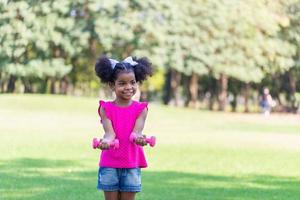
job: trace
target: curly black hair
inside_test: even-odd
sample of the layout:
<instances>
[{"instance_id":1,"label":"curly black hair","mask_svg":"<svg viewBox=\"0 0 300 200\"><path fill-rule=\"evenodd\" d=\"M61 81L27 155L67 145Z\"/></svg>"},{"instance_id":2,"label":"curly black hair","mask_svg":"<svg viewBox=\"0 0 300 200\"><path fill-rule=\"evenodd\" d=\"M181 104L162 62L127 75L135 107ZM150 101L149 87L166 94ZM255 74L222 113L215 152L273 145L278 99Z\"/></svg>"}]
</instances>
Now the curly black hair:
<instances>
[{"instance_id":1,"label":"curly black hair","mask_svg":"<svg viewBox=\"0 0 300 200\"><path fill-rule=\"evenodd\" d=\"M114 68L113 69L110 61L108 57L104 55L104 56L99 57L95 65L95 71L97 75L100 79L102 83L114 83L117 78L119 73L122 72L126 71L130 71L134 72L135 76L137 82L141 83L145 80L146 80L148 76L152 76L153 71L152 67L152 63L145 57L139 58L140 59L133 58L133 60L139 64L135 65L132 65L128 63L124 62L120 62L116 64Z\"/></svg>"}]
</instances>

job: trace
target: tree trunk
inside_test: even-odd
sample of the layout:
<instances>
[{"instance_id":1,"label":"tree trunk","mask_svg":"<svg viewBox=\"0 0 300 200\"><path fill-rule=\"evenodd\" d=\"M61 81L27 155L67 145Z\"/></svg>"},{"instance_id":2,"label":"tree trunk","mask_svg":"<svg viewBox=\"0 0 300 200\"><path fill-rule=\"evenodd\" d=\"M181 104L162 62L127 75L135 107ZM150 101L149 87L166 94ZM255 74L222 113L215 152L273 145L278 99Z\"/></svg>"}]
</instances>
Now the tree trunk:
<instances>
[{"instance_id":1,"label":"tree trunk","mask_svg":"<svg viewBox=\"0 0 300 200\"><path fill-rule=\"evenodd\" d=\"M56 94L56 82L55 78L51 77L50 80L50 93L52 94Z\"/></svg>"},{"instance_id":2,"label":"tree trunk","mask_svg":"<svg viewBox=\"0 0 300 200\"><path fill-rule=\"evenodd\" d=\"M33 91L32 85L28 78L28 76L26 80L26 78L22 78L22 80L24 87L24 93L32 93Z\"/></svg>"},{"instance_id":3,"label":"tree trunk","mask_svg":"<svg viewBox=\"0 0 300 200\"><path fill-rule=\"evenodd\" d=\"M135 48L134 45L130 44L127 44L123 53L122 54L123 59L124 58L130 55L131 55Z\"/></svg>"},{"instance_id":4,"label":"tree trunk","mask_svg":"<svg viewBox=\"0 0 300 200\"><path fill-rule=\"evenodd\" d=\"M96 62L97 54L97 41L93 35L92 33L89 39L89 51L91 58L92 63L94 63ZM89 31L91 32L95 29L94 24L90 22L91 18L89 6L89 0L85 0L84 5L84 18L87 24L89 24Z\"/></svg>"},{"instance_id":5,"label":"tree trunk","mask_svg":"<svg viewBox=\"0 0 300 200\"><path fill-rule=\"evenodd\" d=\"M244 105L245 109L244 112L247 113L249 112L249 104L248 99L249 101L250 88L250 84L248 83L246 83L244 93L244 100L245 98Z\"/></svg>"},{"instance_id":6,"label":"tree trunk","mask_svg":"<svg viewBox=\"0 0 300 200\"><path fill-rule=\"evenodd\" d=\"M59 87L60 91L59 93L62 94L67 94L67 90L68 88L69 82L66 76L64 78L60 80L60 89Z\"/></svg>"},{"instance_id":7,"label":"tree trunk","mask_svg":"<svg viewBox=\"0 0 300 200\"><path fill-rule=\"evenodd\" d=\"M178 89L180 84L181 78L181 73L175 70L176 69L171 69L171 92L173 99L174 97L174 102L175 106L179 106L180 96L179 89Z\"/></svg>"},{"instance_id":8,"label":"tree trunk","mask_svg":"<svg viewBox=\"0 0 300 200\"><path fill-rule=\"evenodd\" d=\"M216 99L217 93L217 83L215 79L213 77L212 72L210 72L209 75L208 89L209 93L210 97L209 95L209 100L208 109L212 111L214 108L214 103Z\"/></svg>"},{"instance_id":9,"label":"tree trunk","mask_svg":"<svg viewBox=\"0 0 300 200\"><path fill-rule=\"evenodd\" d=\"M8 81L7 90L8 93L13 93L15 90L15 83L17 79L17 77L13 75L10 75L10 77Z\"/></svg>"},{"instance_id":10,"label":"tree trunk","mask_svg":"<svg viewBox=\"0 0 300 200\"><path fill-rule=\"evenodd\" d=\"M230 101L231 110L232 112L236 112L237 106L237 93L231 91L232 93L232 95Z\"/></svg>"},{"instance_id":11,"label":"tree trunk","mask_svg":"<svg viewBox=\"0 0 300 200\"><path fill-rule=\"evenodd\" d=\"M89 0L85 0L84 5L84 9L83 7L84 11L84 17L87 21L90 17L89 6Z\"/></svg>"},{"instance_id":12,"label":"tree trunk","mask_svg":"<svg viewBox=\"0 0 300 200\"><path fill-rule=\"evenodd\" d=\"M90 38L89 41L89 48L91 57L93 60L93 64L96 60L97 56L97 43L96 39L92 38Z\"/></svg>"},{"instance_id":13,"label":"tree trunk","mask_svg":"<svg viewBox=\"0 0 300 200\"><path fill-rule=\"evenodd\" d=\"M4 91L4 82L2 77L2 73L0 71L0 93L3 93Z\"/></svg>"},{"instance_id":14,"label":"tree trunk","mask_svg":"<svg viewBox=\"0 0 300 200\"><path fill-rule=\"evenodd\" d=\"M295 80L294 72L291 70L289 70L288 75L289 79L290 91L290 95L295 95L296 91L296 78Z\"/></svg>"},{"instance_id":15,"label":"tree trunk","mask_svg":"<svg viewBox=\"0 0 300 200\"><path fill-rule=\"evenodd\" d=\"M291 108L293 113L296 113L298 109L298 106L296 100L295 93L296 95L296 81L293 70L290 70L288 71L289 83L290 90L289 94L290 98L289 98L291 102Z\"/></svg>"},{"instance_id":16,"label":"tree trunk","mask_svg":"<svg viewBox=\"0 0 300 200\"><path fill-rule=\"evenodd\" d=\"M38 91L39 93L43 93L43 94L47 93L48 85L48 77L44 77L46 78L43 80L41 80L41 86Z\"/></svg>"},{"instance_id":17,"label":"tree trunk","mask_svg":"<svg viewBox=\"0 0 300 200\"><path fill-rule=\"evenodd\" d=\"M171 70L169 69L167 73L165 75L165 83L163 91L163 102L165 105L169 104L169 103L171 99Z\"/></svg>"},{"instance_id":18,"label":"tree trunk","mask_svg":"<svg viewBox=\"0 0 300 200\"><path fill-rule=\"evenodd\" d=\"M221 74L219 80L219 95L218 97L219 109L217 110L221 111L225 111L226 105L227 96L228 80L227 76L225 74Z\"/></svg>"},{"instance_id":19,"label":"tree trunk","mask_svg":"<svg viewBox=\"0 0 300 200\"><path fill-rule=\"evenodd\" d=\"M209 103L208 107L210 111L211 110L212 111L214 107L215 97L214 99L213 93L210 93Z\"/></svg>"},{"instance_id":20,"label":"tree trunk","mask_svg":"<svg viewBox=\"0 0 300 200\"><path fill-rule=\"evenodd\" d=\"M195 108L197 107L198 99L198 80L199 76L195 73L192 73L190 80L189 87L190 99L188 105L190 107Z\"/></svg>"}]
</instances>

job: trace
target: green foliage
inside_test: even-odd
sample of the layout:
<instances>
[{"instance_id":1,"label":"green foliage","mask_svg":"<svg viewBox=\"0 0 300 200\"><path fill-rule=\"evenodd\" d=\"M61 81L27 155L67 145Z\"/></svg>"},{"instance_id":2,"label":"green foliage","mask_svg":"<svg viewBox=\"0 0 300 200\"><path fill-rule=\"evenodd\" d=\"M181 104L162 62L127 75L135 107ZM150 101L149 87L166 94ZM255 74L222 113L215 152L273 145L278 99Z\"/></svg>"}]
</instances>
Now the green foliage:
<instances>
[{"instance_id":1,"label":"green foliage","mask_svg":"<svg viewBox=\"0 0 300 200\"><path fill-rule=\"evenodd\" d=\"M297 1L293 1L290 4L286 5L285 10L289 19L290 23L290 25L283 28L281 36L284 39L291 45L295 48L296 52L296 53L293 58L294 58L295 64L295 66L299 71L300 67L300 61L299 63L300 57L300 22L299 24L300 16L300 1L298 0Z\"/></svg>"},{"instance_id":2,"label":"green foliage","mask_svg":"<svg viewBox=\"0 0 300 200\"><path fill-rule=\"evenodd\" d=\"M71 5L70 1L37 1L18 1L16 2L8 2L6 6L2 8L1 17L0 36L1 40L0 57L7 62L1 62L1 66L0 71L5 74L12 75L19 77L50 77L61 78L70 72L72 67L70 64L67 64L69 58L80 52L87 44L86 39L86 34L75 32L76 28L75 19L70 17Z\"/></svg>"},{"instance_id":3,"label":"green foliage","mask_svg":"<svg viewBox=\"0 0 300 200\"><path fill-rule=\"evenodd\" d=\"M19 77L54 77L59 79L65 76L70 76L74 84L83 82L88 83L95 78L93 66L98 55L104 53L117 59L122 59L128 55L145 56L149 57L155 66L164 70L172 68L189 76L193 73L200 75L212 75L217 79L221 73L245 83L254 82L259 83L264 77L284 72L294 67L299 68L299 43L300 39L299 18L299 0L258 1L248 0L243 1L235 0L190 0L186 1L176 0L155 1L151 0L138 1L134 0L121 1L117 0L87 0L62 1L54 0L33 0L27 1L20 0L16 1L0 1L0 75L8 77L12 75ZM154 80L155 88L160 88L161 79ZM57 67L52 66L57 63Z\"/></svg>"},{"instance_id":4,"label":"green foliage","mask_svg":"<svg viewBox=\"0 0 300 200\"><path fill-rule=\"evenodd\" d=\"M165 73L160 67L153 76L148 79L144 82L143 83L141 90L149 92L161 91L163 89L164 83L164 75Z\"/></svg>"}]
</instances>

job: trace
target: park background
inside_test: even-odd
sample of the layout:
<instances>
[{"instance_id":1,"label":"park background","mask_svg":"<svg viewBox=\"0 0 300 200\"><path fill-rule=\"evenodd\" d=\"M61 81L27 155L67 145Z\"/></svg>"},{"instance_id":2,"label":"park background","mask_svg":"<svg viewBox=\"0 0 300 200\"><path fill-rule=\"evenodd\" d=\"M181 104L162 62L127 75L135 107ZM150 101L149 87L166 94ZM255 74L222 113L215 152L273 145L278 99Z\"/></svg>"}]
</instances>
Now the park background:
<instances>
[{"instance_id":1,"label":"park background","mask_svg":"<svg viewBox=\"0 0 300 200\"><path fill-rule=\"evenodd\" d=\"M98 152L91 148L91 139L96 136L100 137L103 133L97 114L98 99L113 99L110 89L95 77L94 65L99 55L105 54L120 61L128 56L147 56L153 64L156 73L140 86L140 101L150 101L150 110L145 129L145 134L158 136L158 144L155 148L145 147L150 167L143 171L143 192L136 198L148 200L188 199L203 200L243 199L247 200L286 199L298 200L300 196L300 118L299 114L300 96L300 0L190 0L186 1L172 0L122 0L82 0L66 1L50 0L44 1L38 0L18 1L0 0L0 199L103 199L101 192L96 191ZM277 103L270 116L261 115L259 106L262 91L266 86Z\"/></svg>"}]
</instances>

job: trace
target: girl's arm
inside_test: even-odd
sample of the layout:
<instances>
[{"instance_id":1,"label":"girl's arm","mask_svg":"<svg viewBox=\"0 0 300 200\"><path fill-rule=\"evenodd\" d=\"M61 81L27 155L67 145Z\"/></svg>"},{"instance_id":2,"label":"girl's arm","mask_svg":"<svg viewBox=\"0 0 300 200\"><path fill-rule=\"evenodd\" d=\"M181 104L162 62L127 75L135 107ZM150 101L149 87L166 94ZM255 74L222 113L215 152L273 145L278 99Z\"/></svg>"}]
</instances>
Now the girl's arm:
<instances>
[{"instance_id":1,"label":"girl's arm","mask_svg":"<svg viewBox=\"0 0 300 200\"><path fill-rule=\"evenodd\" d=\"M103 128L105 133L102 140L101 141L101 145L98 147L101 149L108 149L109 147L108 141L109 142L115 139L116 135L113 128L111 120L106 117L105 111L103 107L101 107L100 110L100 115L102 122Z\"/></svg>"},{"instance_id":2,"label":"girl's arm","mask_svg":"<svg viewBox=\"0 0 300 200\"><path fill-rule=\"evenodd\" d=\"M137 136L136 141L135 139L136 144L138 144L142 146L148 145L147 144L147 143L145 139L145 135L142 135L142 133L145 123L145 121L147 117L148 110L149 109L145 108L144 109L139 116L136 121L135 124L133 131Z\"/></svg>"}]
</instances>

